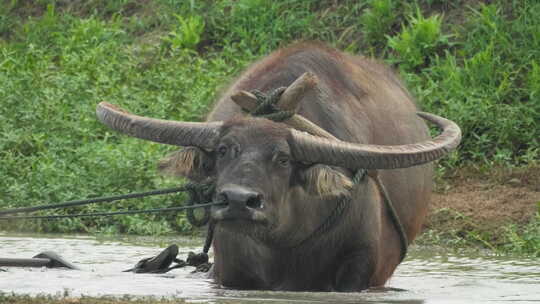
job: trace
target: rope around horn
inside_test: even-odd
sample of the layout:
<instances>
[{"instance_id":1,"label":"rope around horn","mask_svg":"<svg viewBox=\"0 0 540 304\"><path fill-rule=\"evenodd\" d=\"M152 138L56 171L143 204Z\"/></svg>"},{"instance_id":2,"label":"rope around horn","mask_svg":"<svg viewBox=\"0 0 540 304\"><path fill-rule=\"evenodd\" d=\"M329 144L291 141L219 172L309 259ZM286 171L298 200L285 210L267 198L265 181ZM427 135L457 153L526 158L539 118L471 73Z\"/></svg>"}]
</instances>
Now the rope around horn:
<instances>
[{"instance_id":1,"label":"rope around horn","mask_svg":"<svg viewBox=\"0 0 540 304\"><path fill-rule=\"evenodd\" d=\"M277 122L281 122L291 118L295 115L295 111L285 111L278 108L277 104L281 96L286 89L286 87L280 87L275 89L267 94L262 92L258 90L252 90L251 93L256 97L259 104L253 111L249 113L252 116L265 118Z\"/></svg>"}]
</instances>

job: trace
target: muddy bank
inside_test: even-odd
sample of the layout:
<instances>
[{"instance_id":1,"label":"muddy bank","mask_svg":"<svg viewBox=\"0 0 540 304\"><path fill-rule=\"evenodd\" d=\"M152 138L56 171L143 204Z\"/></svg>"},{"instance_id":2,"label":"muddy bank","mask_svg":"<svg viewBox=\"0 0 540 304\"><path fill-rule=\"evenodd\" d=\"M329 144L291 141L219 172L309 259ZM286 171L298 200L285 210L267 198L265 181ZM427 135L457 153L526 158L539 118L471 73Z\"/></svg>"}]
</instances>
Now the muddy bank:
<instances>
[{"instance_id":1,"label":"muddy bank","mask_svg":"<svg viewBox=\"0 0 540 304\"><path fill-rule=\"evenodd\" d=\"M478 169L468 168L454 172L452 176L448 176L440 179L436 190L433 195L428 217L424 227L425 232L430 230L457 236L465 236L471 232L481 235L494 244L499 244L504 241L502 236L509 225L523 226L534 220L535 215L540 209L540 167L516 169L494 169L484 172Z\"/></svg>"}]
</instances>

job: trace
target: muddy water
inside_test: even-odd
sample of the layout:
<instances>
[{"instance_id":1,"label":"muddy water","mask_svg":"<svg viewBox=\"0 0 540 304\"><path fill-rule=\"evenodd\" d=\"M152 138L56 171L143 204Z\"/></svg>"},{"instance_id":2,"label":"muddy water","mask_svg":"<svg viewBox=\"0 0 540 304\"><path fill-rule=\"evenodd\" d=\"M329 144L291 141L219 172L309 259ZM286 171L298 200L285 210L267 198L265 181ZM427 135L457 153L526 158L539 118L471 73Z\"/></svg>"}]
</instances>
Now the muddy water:
<instances>
[{"instance_id":1,"label":"muddy water","mask_svg":"<svg viewBox=\"0 0 540 304\"><path fill-rule=\"evenodd\" d=\"M540 259L528 258L504 257L475 253L445 253L442 249L412 248L405 262L400 266L387 286L404 291L390 289L356 293L277 292L259 291L239 291L220 288L207 279L198 275L191 274L192 268L177 269L165 274L143 274L123 273L122 270L132 267L138 260L158 254L167 244L176 243L180 248L179 258L184 258L188 251L200 251L202 241L185 239L119 238L112 239L83 236L55 237L43 237L0 234L0 257L26 258L47 250L55 251L83 270L79 271L38 268L4 268L5 272L0 272L0 291L21 294L40 294L81 296L121 295L172 297L184 299L189 302L228 303L326 303L330 302L353 303L540 303Z\"/></svg>"}]
</instances>

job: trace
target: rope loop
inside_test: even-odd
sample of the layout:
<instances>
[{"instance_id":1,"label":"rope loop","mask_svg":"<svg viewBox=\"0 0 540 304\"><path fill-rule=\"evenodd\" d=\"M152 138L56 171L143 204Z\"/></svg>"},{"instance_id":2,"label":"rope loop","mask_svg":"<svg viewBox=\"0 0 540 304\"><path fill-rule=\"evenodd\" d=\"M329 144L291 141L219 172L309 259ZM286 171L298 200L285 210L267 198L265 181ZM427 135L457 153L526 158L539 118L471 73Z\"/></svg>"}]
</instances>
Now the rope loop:
<instances>
[{"instance_id":1,"label":"rope loop","mask_svg":"<svg viewBox=\"0 0 540 304\"><path fill-rule=\"evenodd\" d=\"M212 200L215 190L215 180L209 180L201 183L190 183L186 185L186 189L190 197L186 205L189 206L200 204L202 202L207 202ZM191 224L197 227L200 227L208 223L210 219L210 207L204 207L204 215L200 218L195 217L194 209L188 209L186 213L186 217Z\"/></svg>"}]
</instances>

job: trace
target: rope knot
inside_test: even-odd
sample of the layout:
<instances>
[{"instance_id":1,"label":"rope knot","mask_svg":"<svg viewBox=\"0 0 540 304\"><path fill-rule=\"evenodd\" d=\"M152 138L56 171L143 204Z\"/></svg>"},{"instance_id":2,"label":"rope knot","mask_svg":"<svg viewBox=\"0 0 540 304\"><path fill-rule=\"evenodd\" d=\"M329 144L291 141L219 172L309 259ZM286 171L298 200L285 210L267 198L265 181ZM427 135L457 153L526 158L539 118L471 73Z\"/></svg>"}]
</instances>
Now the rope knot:
<instances>
[{"instance_id":1,"label":"rope knot","mask_svg":"<svg viewBox=\"0 0 540 304\"><path fill-rule=\"evenodd\" d=\"M286 89L286 87L280 87L273 90L268 93L264 93L258 90L252 90L251 93L256 97L258 102L258 106L249 114L253 116L265 118L277 122L281 122L291 118L291 117L295 115L295 111L285 111L281 110L276 106L281 96Z\"/></svg>"}]
</instances>

